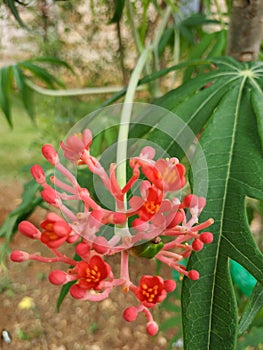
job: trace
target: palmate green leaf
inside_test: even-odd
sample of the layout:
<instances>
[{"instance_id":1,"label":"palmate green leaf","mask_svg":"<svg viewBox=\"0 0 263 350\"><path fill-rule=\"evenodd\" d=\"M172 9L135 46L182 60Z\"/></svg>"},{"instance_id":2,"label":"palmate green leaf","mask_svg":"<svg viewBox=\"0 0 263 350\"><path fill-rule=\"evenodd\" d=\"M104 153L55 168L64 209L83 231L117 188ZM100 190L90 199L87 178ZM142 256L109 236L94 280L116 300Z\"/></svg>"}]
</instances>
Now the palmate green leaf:
<instances>
[{"instance_id":1,"label":"palmate green leaf","mask_svg":"<svg viewBox=\"0 0 263 350\"><path fill-rule=\"evenodd\" d=\"M242 64L230 58L210 60L216 68L193 79L165 95L155 103L178 115L186 126L180 126L173 115L165 111L149 128L147 122L154 118L153 110L141 117L141 125L131 127L130 137L140 137L156 143L172 156L182 158L198 133L202 132L200 143L202 147L201 151L196 151L194 160L190 164L197 169L193 175L192 182L195 195L205 195L207 169L209 174L208 183L207 204L200 221L213 217L216 223L210 228L214 235L214 242L202 251L192 255L188 269L197 269L200 273L200 279L196 282L185 278L182 295L184 336L185 349L195 350L210 349L235 349L237 333L237 306L229 269L229 259L235 260L253 275L259 282L263 284L263 257L250 233L245 202L246 197L263 199L263 159L261 131L262 121L262 111L263 63ZM200 166L202 154L206 157L207 166ZM186 136L187 127L192 130L194 135Z\"/></svg>"},{"instance_id":2,"label":"palmate green leaf","mask_svg":"<svg viewBox=\"0 0 263 350\"><path fill-rule=\"evenodd\" d=\"M255 110L254 105L259 105L262 98L262 91L263 81L261 77L263 70L263 64L242 65L228 58L214 61L218 68L215 72L208 74L212 85L205 90L211 91L211 97L198 93L187 100L187 104L183 102L175 109L178 114L182 113L188 125L192 126L195 132L197 126L194 122L197 113L202 113L203 123L205 127L200 139L202 149L205 154L209 173L207 203L201 219L212 217L216 220L211 230L214 234L214 242L197 254L193 254L189 262L188 269L197 269L202 277L197 281L184 280L182 297L185 349L197 350L206 349L235 349L237 326L237 309L235 297L229 271L229 258L235 260L250 272L259 282L263 284L263 255L259 250L251 234L246 216L245 201L246 196L263 199L263 155L261 141L259 135L257 114L260 109ZM191 115L186 109L191 103L200 101L196 112ZM200 170L193 180L197 184L202 181L205 168ZM191 82L203 84L204 76L200 76ZM198 151L195 158L196 165L199 161ZM214 98L220 92L220 98ZM198 194L198 184L195 188ZM210 107L206 109L208 101Z\"/></svg>"},{"instance_id":3,"label":"palmate green leaf","mask_svg":"<svg viewBox=\"0 0 263 350\"><path fill-rule=\"evenodd\" d=\"M205 58L215 57L220 56L224 53L226 45L226 36L227 32L225 30L221 30L221 31L211 33L207 33L203 35L202 39L191 51L189 57L190 59ZM195 68L190 66L185 70L184 75L183 81L185 81L189 80Z\"/></svg>"}]
</instances>

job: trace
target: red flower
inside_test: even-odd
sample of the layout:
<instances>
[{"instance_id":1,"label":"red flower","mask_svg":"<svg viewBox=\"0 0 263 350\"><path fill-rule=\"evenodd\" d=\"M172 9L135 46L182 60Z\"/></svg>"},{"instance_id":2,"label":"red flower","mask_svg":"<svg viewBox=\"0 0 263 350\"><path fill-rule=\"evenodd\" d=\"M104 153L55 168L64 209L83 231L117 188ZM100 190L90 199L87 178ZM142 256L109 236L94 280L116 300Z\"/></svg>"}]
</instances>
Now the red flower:
<instances>
[{"instance_id":1,"label":"red flower","mask_svg":"<svg viewBox=\"0 0 263 350\"><path fill-rule=\"evenodd\" d=\"M141 184L141 189L140 187L142 198L137 196L132 197L129 203L143 221L147 221L151 219L155 214L157 214L160 208L162 202L163 196L162 192L159 190L151 186L151 184L147 181L143 181Z\"/></svg>"},{"instance_id":2,"label":"red flower","mask_svg":"<svg viewBox=\"0 0 263 350\"><path fill-rule=\"evenodd\" d=\"M90 259L89 263L87 262L82 261L77 264L77 268L76 270L79 278L78 279L78 286L83 289L87 290L94 289L96 290L101 289L99 285L100 285L101 281L102 281L107 278L110 272L108 267L107 265L100 256L95 255Z\"/></svg>"},{"instance_id":3,"label":"red flower","mask_svg":"<svg viewBox=\"0 0 263 350\"><path fill-rule=\"evenodd\" d=\"M156 303L162 302L166 297L167 296L167 292L165 288L165 284L163 280L160 276L152 276L146 275L141 278L140 282L140 286L135 290L135 294L140 301L141 301L143 305L149 308L153 307Z\"/></svg>"},{"instance_id":4,"label":"red flower","mask_svg":"<svg viewBox=\"0 0 263 350\"><path fill-rule=\"evenodd\" d=\"M64 221L61 217L54 213L50 213L46 216L46 220L45 220L41 223L40 227L44 229L44 230L41 234L41 241L45 244L50 248L54 249L59 247L68 239L69 235L72 231L71 227Z\"/></svg>"}]
</instances>

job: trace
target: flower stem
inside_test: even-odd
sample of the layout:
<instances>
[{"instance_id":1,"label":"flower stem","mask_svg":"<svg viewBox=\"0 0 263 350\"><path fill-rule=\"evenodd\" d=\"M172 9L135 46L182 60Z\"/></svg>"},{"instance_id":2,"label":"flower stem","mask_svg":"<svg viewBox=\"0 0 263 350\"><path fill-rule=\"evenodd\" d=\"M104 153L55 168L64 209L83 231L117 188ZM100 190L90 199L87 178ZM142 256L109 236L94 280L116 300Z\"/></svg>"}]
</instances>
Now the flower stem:
<instances>
[{"instance_id":1,"label":"flower stem","mask_svg":"<svg viewBox=\"0 0 263 350\"><path fill-rule=\"evenodd\" d=\"M134 97L135 92L140 78L141 73L147 61L148 55L151 49L151 46L144 49L132 74L130 80L125 98L121 116L119 133L118 135L117 158L117 179L120 186L122 189L126 184L126 170L127 148L129 127L132 111L132 104Z\"/></svg>"}]
</instances>

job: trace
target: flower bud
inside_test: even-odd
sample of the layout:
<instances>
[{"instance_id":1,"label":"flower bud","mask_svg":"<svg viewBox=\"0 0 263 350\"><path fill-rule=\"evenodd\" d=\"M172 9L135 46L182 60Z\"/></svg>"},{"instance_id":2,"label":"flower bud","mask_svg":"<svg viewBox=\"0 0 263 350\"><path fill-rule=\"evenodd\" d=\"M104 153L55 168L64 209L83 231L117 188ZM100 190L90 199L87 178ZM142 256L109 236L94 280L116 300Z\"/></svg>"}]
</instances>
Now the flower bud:
<instances>
[{"instance_id":1,"label":"flower bud","mask_svg":"<svg viewBox=\"0 0 263 350\"><path fill-rule=\"evenodd\" d=\"M73 298L77 299L81 299L85 297L86 295L87 290L86 292L86 290L81 288L76 284L74 284L70 289L70 293Z\"/></svg>"},{"instance_id":2,"label":"flower bud","mask_svg":"<svg viewBox=\"0 0 263 350\"><path fill-rule=\"evenodd\" d=\"M41 193L41 197L42 195L43 200L52 205L56 207L57 206L58 206L56 193L54 189L51 187L46 187Z\"/></svg>"},{"instance_id":3,"label":"flower bud","mask_svg":"<svg viewBox=\"0 0 263 350\"><path fill-rule=\"evenodd\" d=\"M159 328L156 322L152 321L150 322L148 322L146 326L146 330L149 335L153 336L157 334L159 329Z\"/></svg>"},{"instance_id":4,"label":"flower bud","mask_svg":"<svg viewBox=\"0 0 263 350\"><path fill-rule=\"evenodd\" d=\"M203 243L208 244L212 242L213 240L213 234L209 232L204 232L200 234L199 238Z\"/></svg>"},{"instance_id":5,"label":"flower bud","mask_svg":"<svg viewBox=\"0 0 263 350\"><path fill-rule=\"evenodd\" d=\"M173 292L176 288L176 282L173 280L165 280L164 283L164 288L166 291L167 292Z\"/></svg>"},{"instance_id":6,"label":"flower bud","mask_svg":"<svg viewBox=\"0 0 263 350\"><path fill-rule=\"evenodd\" d=\"M131 322L132 322L137 319L138 313L138 311L135 306L134 308L133 306L131 307L129 307L125 309L123 313L123 317L126 321Z\"/></svg>"},{"instance_id":7,"label":"flower bud","mask_svg":"<svg viewBox=\"0 0 263 350\"><path fill-rule=\"evenodd\" d=\"M190 270L188 273L188 278L190 278L192 280L198 280L199 278L199 272L195 270Z\"/></svg>"},{"instance_id":8,"label":"flower bud","mask_svg":"<svg viewBox=\"0 0 263 350\"><path fill-rule=\"evenodd\" d=\"M96 252L100 254L104 254L108 251L109 247L107 239L105 237L99 236L100 237L96 237L93 243L93 248Z\"/></svg>"},{"instance_id":9,"label":"flower bud","mask_svg":"<svg viewBox=\"0 0 263 350\"><path fill-rule=\"evenodd\" d=\"M41 235L40 231L30 222L25 220L19 223L18 228L19 232L28 237L32 239L40 239Z\"/></svg>"},{"instance_id":10,"label":"flower bud","mask_svg":"<svg viewBox=\"0 0 263 350\"><path fill-rule=\"evenodd\" d=\"M25 261L29 259L29 254L25 252L18 250L14 251L10 254L10 260L14 262L21 262Z\"/></svg>"},{"instance_id":11,"label":"flower bud","mask_svg":"<svg viewBox=\"0 0 263 350\"><path fill-rule=\"evenodd\" d=\"M88 257L89 257L90 251L90 247L87 243L83 242L82 242L78 244L77 245L75 249L76 253L77 254L84 259Z\"/></svg>"},{"instance_id":12,"label":"flower bud","mask_svg":"<svg viewBox=\"0 0 263 350\"><path fill-rule=\"evenodd\" d=\"M48 278L49 278L50 283L54 284L55 285L62 285L68 282L67 273L65 271L57 270L53 270L55 271L51 271Z\"/></svg>"},{"instance_id":13,"label":"flower bud","mask_svg":"<svg viewBox=\"0 0 263 350\"><path fill-rule=\"evenodd\" d=\"M42 152L43 156L47 159L50 164L55 165L58 161L58 157L57 153L51 144L47 144L42 147Z\"/></svg>"},{"instance_id":14,"label":"flower bud","mask_svg":"<svg viewBox=\"0 0 263 350\"><path fill-rule=\"evenodd\" d=\"M202 249L204 244L203 243L200 239L195 239L192 243L192 247L194 251L200 251Z\"/></svg>"},{"instance_id":15,"label":"flower bud","mask_svg":"<svg viewBox=\"0 0 263 350\"><path fill-rule=\"evenodd\" d=\"M46 179L44 171L42 167L36 164L37 165L32 166L30 172L31 170L31 173L36 182L40 184L40 185L44 185L46 183Z\"/></svg>"}]
</instances>

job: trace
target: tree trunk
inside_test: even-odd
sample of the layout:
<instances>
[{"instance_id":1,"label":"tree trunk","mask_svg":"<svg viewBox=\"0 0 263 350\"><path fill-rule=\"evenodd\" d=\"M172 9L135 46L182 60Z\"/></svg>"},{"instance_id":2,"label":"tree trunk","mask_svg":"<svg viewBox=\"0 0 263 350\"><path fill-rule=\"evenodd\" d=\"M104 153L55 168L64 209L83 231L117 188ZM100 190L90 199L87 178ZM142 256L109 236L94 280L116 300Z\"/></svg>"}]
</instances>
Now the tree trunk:
<instances>
[{"instance_id":1,"label":"tree trunk","mask_svg":"<svg viewBox=\"0 0 263 350\"><path fill-rule=\"evenodd\" d=\"M233 0L232 12L228 36L228 40L227 55L231 56L240 61L244 62L253 61L257 60L263 33L263 0Z\"/></svg>"}]
</instances>

